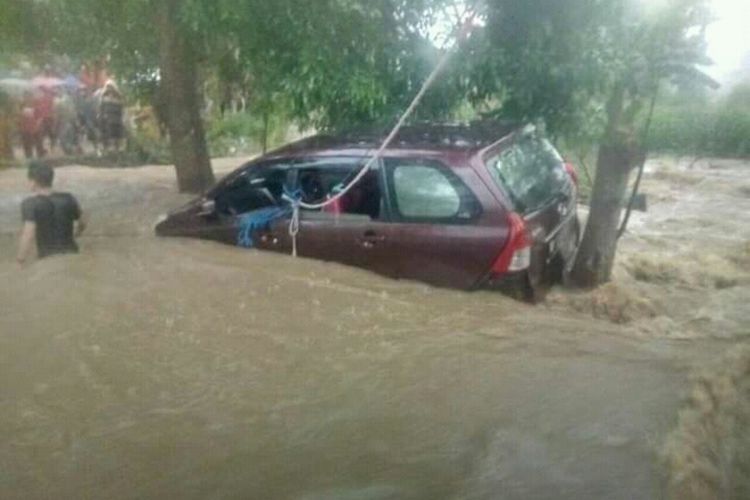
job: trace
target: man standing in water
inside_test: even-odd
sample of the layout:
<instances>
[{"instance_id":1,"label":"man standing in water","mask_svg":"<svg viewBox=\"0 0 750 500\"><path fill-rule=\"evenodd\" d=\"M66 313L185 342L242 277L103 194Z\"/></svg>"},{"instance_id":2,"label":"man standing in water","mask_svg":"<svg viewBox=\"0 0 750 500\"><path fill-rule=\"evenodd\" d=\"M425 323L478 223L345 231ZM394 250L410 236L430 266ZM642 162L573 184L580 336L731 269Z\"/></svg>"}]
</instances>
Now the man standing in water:
<instances>
[{"instance_id":1,"label":"man standing in water","mask_svg":"<svg viewBox=\"0 0 750 500\"><path fill-rule=\"evenodd\" d=\"M32 251L32 246L36 243L38 257L43 258L54 254L71 253L78 253L78 247L73 236L79 236L85 228L80 207L75 197L68 193L52 192L52 185L54 178L54 171L49 165L39 162L31 162L28 171L28 176L34 195L25 199L21 206L23 225L21 232L17 257L17 261L21 264L27 261Z\"/></svg>"}]
</instances>

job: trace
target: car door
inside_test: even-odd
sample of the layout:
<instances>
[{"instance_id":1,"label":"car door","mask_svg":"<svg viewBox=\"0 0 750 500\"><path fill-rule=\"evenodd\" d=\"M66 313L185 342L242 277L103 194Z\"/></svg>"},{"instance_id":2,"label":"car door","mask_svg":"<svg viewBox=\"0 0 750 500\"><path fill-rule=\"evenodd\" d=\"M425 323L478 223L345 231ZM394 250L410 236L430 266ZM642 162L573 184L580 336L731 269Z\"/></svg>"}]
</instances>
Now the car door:
<instances>
[{"instance_id":1,"label":"car door","mask_svg":"<svg viewBox=\"0 0 750 500\"><path fill-rule=\"evenodd\" d=\"M391 158L385 160L385 165L391 221L392 254L398 262L398 277L422 281L436 285L468 289L477 284L488 272L505 245L508 236L507 215L471 168L451 169L437 161L413 158Z\"/></svg>"},{"instance_id":2,"label":"car door","mask_svg":"<svg viewBox=\"0 0 750 500\"><path fill-rule=\"evenodd\" d=\"M302 214L298 239L298 251L300 256L335 262L362 268L388 276L396 277L398 260L393 256L391 229L389 224L381 220L374 220L366 215L348 214L335 214L324 212L309 212Z\"/></svg>"},{"instance_id":3,"label":"car door","mask_svg":"<svg viewBox=\"0 0 750 500\"><path fill-rule=\"evenodd\" d=\"M393 254L392 239L392 227L388 222L388 218L383 197L382 169L375 167L342 197L340 201L320 211L302 211L297 239L298 252L300 256L341 263L366 269L388 276L396 276L398 261ZM345 183L362 167L362 159L326 159L328 160L315 162L313 168L321 173L323 180L311 184L322 184L324 190L331 191ZM299 167L303 170L310 167L311 162ZM342 170L342 165L349 166ZM336 169L340 174L334 175Z\"/></svg>"},{"instance_id":4,"label":"car door","mask_svg":"<svg viewBox=\"0 0 750 500\"><path fill-rule=\"evenodd\" d=\"M282 211L283 204L282 195L291 171L289 162L275 162L251 167L233 176L221 185L210 197L208 206L202 215L204 222L201 229L205 238L236 245L281 252L291 252L291 241L288 230L290 217ZM272 211L278 211L278 216L267 216Z\"/></svg>"}]
</instances>

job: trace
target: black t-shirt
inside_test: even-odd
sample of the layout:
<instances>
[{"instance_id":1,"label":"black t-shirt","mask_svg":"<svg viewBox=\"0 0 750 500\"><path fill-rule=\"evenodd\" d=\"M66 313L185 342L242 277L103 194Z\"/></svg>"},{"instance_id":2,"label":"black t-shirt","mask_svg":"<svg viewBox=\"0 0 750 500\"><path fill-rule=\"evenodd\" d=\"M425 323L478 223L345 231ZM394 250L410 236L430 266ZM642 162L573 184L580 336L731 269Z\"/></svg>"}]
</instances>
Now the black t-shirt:
<instances>
[{"instance_id":1,"label":"black t-shirt","mask_svg":"<svg viewBox=\"0 0 750 500\"><path fill-rule=\"evenodd\" d=\"M23 222L36 222L36 239L39 258L61 253L78 253L78 247L74 240L74 222L80 218L81 212L77 201L70 193L52 193L48 195L38 195L27 198L22 202L21 209Z\"/></svg>"},{"instance_id":2,"label":"black t-shirt","mask_svg":"<svg viewBox=\"0 0 750 500\"><path fill-rule=\"evenodd\" d=\"M109 124L118 124L122 123L123 107L119 101L111 100L102 100L100 107L100 114L103 122Z\"/></svg>"}]
</instances>

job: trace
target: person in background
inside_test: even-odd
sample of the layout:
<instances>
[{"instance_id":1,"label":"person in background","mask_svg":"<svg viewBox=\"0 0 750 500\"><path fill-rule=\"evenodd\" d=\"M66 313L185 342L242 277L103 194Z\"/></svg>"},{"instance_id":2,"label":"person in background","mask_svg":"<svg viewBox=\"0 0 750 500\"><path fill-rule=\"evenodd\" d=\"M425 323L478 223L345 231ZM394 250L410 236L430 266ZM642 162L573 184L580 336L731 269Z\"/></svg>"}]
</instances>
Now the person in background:
<instances>
[{"instance_id":1,"label":"person in background","mask_svg":"<svg viewBox=\"0 0 750 500\"><path fill-rule=\"evenodd\" d=\"M66 155L81 154L82 152L80 145L76 109L74 103L67 90L58 94L54 103L55 104L54 111L56 118L57 129L56 133L59 137L61 148Z\"/></svg>"},{"instance_id":2,"label":"person in background","mask_svg":"<svg viewBox=\"0 0 750 500\"><path fill-rule=\"evenodd\" d=\"M86 87L80 87L76 95L75 104L79 129L92 145L95 152L99 152L99 133L97 123L97 100L90 88Z\"/></svg>"},{"instance_id":3,"label":"person in background","mask_svg":"<svg viewBox=\"0 0 750 500\"><path fill-rule=\"evenodd\" d=\"M0 169L14 157L12 139L12 134L14 115L14 107L10 98L6 93L0 90Z\"/></svg>"},{"instance_id":4,"label":"person in background","mask_svg":"<svg viewBox=\"0 0 750 500\"><path fill-rule=\"evenodd\" d=\"M21 203L21 212L23 224L19 240L17 259L18 263L23 265L30 258L35 243L39 259L55 254L78 253L78 247L74 238L81 234L86 227L79 204L72 194L53 191L54 170L47 164L33 160L29 165L28 176L33 194Z\"/></svg>"},{"instance_id":5,"label":"person in background","mask_svg":"<svg viewBox=\"0 0 750 500\"><path fill-rule=\"evenodd\" d=\"M95 90L96 86L96 78L93 72L89 67L87 63L83 63L81 66L79 76L78 78L82 86L91 91Z\"/></svg>"},{"instance_id":6,"label":"person in background","mask_svg":"<svg viewBox=\"0 0 750 500\"><path fill-rule=\"evenodd\" d=\"M122 96L116 85L112 81L108 81L103 88L99 103L99 107L98 114L103 147L105 151L112 147L118 152L124 135L123 112L123 101Z\"/></svg>"},{"instance_id":7,"label":"person in background","mask_svg":"<svg viewBox=\"0 0 750 500\"><path fill-rule=\"evenodd\" d=\"M44 157L46 152L43 146L43 142L41 132L41 121L33 94L27 91L20 105L18 120L18 128L25 156L28 159L33 158L35 153L38 158Z\"/></svg>"},{"instance_id":8,"label":"person in background","mask_svg":"<svg viewBox=\"0 0 750 500\"><path fill-rule=\"evenodd\" d=\"M45 138L49 138L50 142L50 151L55 148L57 140L57 133L56 118L54 112L54 107L55 93L52 88L42 87L34 103L35 113L39 120L40 134L40 138L43 142Z\"/></svg>"},{"instance_id":9,"label":"person in background","mask_svg":"<svg viewBox=\"0 0 750 500\"><path fill-rule=\"evenodd\" d=\"M92 69L94 78L94 87L97 89L103 88L108 82L112 81L112 76L108 73L107 68L107 63L106 59L102 59L95 61Z\"/></svg>"}]
</instances>

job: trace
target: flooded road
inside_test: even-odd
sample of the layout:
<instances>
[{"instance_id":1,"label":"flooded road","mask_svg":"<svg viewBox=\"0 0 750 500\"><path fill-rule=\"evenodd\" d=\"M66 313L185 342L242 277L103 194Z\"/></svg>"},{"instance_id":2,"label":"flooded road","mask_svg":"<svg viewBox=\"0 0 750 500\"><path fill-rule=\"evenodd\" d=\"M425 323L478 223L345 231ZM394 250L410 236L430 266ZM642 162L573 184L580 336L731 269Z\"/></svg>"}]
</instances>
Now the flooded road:
<instances>
[{"instance_id":1,"label":"flooded road","mask_svg":"<svg viewBox=\"0 0 750 500\"><path fill-rule=\"evenodd\" d=\"M114 170L68 167L57 170L59 189L73 191L92 215L80 256L50 258L20 270L13 263L13 233L18 227L18 205L26 191L22 169L0 173L0 498L255 498L310 499L661 498L668 474L658 458L692 387L691 375L720 360L727 350L747 343L749 282L750 196L742 190L747 165L732 163L713 169L706 162L689 171L674 165L653 164L644 189L653 194L651 211L636 216L618 265L616 283L592 293L552 292L546 305L531 307L493 293L465 293L388 280L346 267L202 242L152 237L151 225L158 214L188 199L174 193L172 169L160 167ZM219 161L220 172L240 162Z\"/></svg>"}]
</instances>

